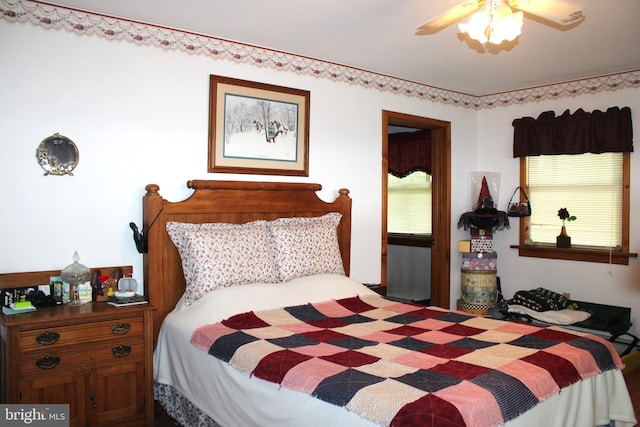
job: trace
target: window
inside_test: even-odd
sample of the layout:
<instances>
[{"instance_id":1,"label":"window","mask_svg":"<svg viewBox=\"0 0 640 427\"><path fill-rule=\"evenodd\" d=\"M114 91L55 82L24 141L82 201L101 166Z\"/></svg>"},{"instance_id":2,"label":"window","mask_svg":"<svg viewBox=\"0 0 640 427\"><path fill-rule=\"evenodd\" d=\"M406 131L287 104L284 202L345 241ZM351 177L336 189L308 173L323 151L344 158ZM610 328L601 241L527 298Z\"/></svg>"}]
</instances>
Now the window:
<instances>
[{"instance_id":1,"label":"window","mask_svg":"<svg viewBox=\"0 0 640 427\"><path fill-rule=\"evenodd\" d=\"M622 241L621 234L622 200L622 153L611 153L595 154L587 153L578 155L536 156L527 158L527 173L529 196L535 208L529 221L530 241L537 243L554 243L562 222L557 215L558 208L566 208L570 214L577 217L577 221L566 224L574 246L588 246L602 248L614 247L620 250Z\"/></svg>"},{"instance_id":2,"label":"window","mask_svg":"<svg viewBox=\"0 0 640 427\"><path fill-rule=\"evenodd\" d=\"M606 153L598 154L586 153L575 155L548 155L521 157L521 185L526 188L532 207L532 217L521 218L519 255L623 264L628 264L629 248L629 193L630 153ZM572 248L563 250L555 248L556 237L560 232L562 222L558 216L559 208L565 208L578 219L565 224L571 238Z\"/></svg>"},{"instance_id":3,"label":"window","mask_svg":"<svg viewBox=\"0 0 640 427\"><path fill-rule=\"evenodd\" d=\"M630 176L630 154L633 150L633 128L630 107L611 107L604 111L596 110L589 112L579 109L572 113L567 110L558 116L552 111L545 111L536 118L526 117L514 120L513 156L520 158L520 184L527 189L532 203L532 216L523 218L520 222L519 255L526 256L621 264L628 265L628 258L638 256L629 252ZM553 235L560 232L562 223L557 216L557 210L564 208L577 217L577 222L569 222L572 248L555 248Z\"/></svg>"},{"instance_id":4,"label":"window","mask_svg":"<svg viewBox=\"0 0 640 427\"><path fill-rule=\"evenodd\" d=\"M431 176L424 172L416 171L403 178L398 178L388 173L388 223L387 228L389 233L412 234L416 234L431 235L432 229Z\"/></svg>"}]
</instances>

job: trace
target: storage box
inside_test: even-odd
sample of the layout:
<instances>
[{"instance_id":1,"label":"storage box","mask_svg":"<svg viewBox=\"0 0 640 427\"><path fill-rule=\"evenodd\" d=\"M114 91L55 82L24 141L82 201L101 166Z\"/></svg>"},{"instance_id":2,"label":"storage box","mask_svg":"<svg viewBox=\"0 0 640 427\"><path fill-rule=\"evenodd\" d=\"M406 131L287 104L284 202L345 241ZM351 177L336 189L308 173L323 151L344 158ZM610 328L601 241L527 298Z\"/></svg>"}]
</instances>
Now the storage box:
<instances>
[{"instance_id":1,"label":"storage box","mask_svg":"<svg viewBox=\"0 0 640 427\"><path fill-rule=\"evenodd\" d=\"M458 242L458 251L462 253L467 253L471 251L470 240L463 240Z\"/></svg>"},{"instance_id":2,"label":"storage box","mask_svg":"<svg viewBox=\"0 0 640 427\"><path fill-rule=\"evenodd\" d=\"M473 237L483 236L486 237L492 237L492 229L488 228L489 229L483 229L475 227L471 227L470 230L470 235Z\"/></svg>"},{"instance_id":3,"label":"storage box","mask_svg":"<svg viewBox=\"0 0 640 427\"><path fill-rule=\"evenodd\" d=\"M461 272L461 288L463 301L469 304L493 304L497 303L498 296L497 285L497 276L495 271L471 271L462 269Z\"/></svg>"},{"instance_id":4,"label":"storage box","mask_svg":"<svg viewBox=\"0 0 640 427\"><path fill-rule=\"evenodd\" d=\"M472 314L481 315L485 316L489 314L490 310L496 309L497 304L474 304L466 303L462 298L457 300L457 310Z\"/></svg>"},{"instance_id":5,"label":"storage box","mask_svg":"<svg viewBox=\"0 0 640 427\"><path fill-rule=\"evenodd\" d=\"M478 271L497 271L497 252L489 252L487 253L463 253L463 259L462 268L463 270Z\"/></svg>"},{"instance_id":6,"label":"storage box","mask_svg":"<svg viewBox=\"0 0 640 427\"><path fill-rule=\"evenodd\" d=\"M493 241L492 237L476 236L471 239L471 252L477 252L482 253L493 252Z\"/></svg>"}]
</instances>

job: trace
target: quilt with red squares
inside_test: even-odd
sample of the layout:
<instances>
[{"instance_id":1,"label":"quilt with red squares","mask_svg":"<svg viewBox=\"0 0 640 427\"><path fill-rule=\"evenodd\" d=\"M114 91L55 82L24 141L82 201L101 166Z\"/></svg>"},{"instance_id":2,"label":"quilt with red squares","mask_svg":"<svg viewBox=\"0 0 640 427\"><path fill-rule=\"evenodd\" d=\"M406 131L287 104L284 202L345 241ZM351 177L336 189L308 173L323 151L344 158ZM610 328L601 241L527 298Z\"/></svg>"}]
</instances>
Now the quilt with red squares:
<instances>
[{"instance_id":1,"label":"quilt with red squares","mask_svg":"<svg viewBox=\"0 0 640 427\"><path fill-rule=\"evenodd\" d=\"M380 425L467 426L481 427L504 424L567 386L604 371L622 368L622 363L612 344L597 336L555 327L543 327L525 323L509 322L431 307L390 301L375 294L235 315L219 323L202 326L194 331L190 343L248 374L293 390L308 393L328 403L342 406Z\"/></svg>"}]
</instances>

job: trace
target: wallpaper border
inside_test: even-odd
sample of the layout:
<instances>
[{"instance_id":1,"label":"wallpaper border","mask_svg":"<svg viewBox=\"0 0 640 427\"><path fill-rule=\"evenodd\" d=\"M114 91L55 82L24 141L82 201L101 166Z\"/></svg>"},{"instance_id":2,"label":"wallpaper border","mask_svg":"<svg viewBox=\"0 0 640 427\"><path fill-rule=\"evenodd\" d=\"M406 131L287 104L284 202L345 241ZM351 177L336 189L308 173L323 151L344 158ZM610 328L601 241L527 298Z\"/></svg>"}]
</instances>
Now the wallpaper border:
<instances>
[{"instance_id":1,"label":"wallpaper border","mask_svg":"<svg viewBox=\"0 0 640 427\"><path fill-rule=\"evenodd\" d=\"M93 35L111 40L123 40L134 44L158 47L162 49L179 51L192 55L204 55L216 59L221 59L326 79L427 100L438 103L474 109L481 109L552 100L567 97L640 87L640 69L631 71L482 96L475 96L448 90L348 66L200 34L68 8L44 2L21 0L0 0L0 16L8 22L26 22L46 28L67 31L81 35Z\"/></svg>"}]
</instances>

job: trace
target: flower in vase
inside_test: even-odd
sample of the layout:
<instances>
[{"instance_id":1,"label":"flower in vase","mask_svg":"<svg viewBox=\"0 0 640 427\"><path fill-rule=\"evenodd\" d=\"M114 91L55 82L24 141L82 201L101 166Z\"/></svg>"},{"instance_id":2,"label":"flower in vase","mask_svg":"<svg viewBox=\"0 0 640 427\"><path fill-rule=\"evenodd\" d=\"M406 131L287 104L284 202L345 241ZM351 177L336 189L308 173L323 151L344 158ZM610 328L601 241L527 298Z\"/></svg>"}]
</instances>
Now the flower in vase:
<instances>
[{"instance_id":1,"label":"flower in vase","mask_svg":"<svg viewBox=\"0 0 640 427\"><path fill-rule=\"evenodd\" d=\"M563 228L565 224L565 221L573 221L577 220L577 217L575 216L570 215L567 209L566 208L562 208L558 210L558 215L560 219L561 219L563 223Z\"/></svg>"}]
</instances>

